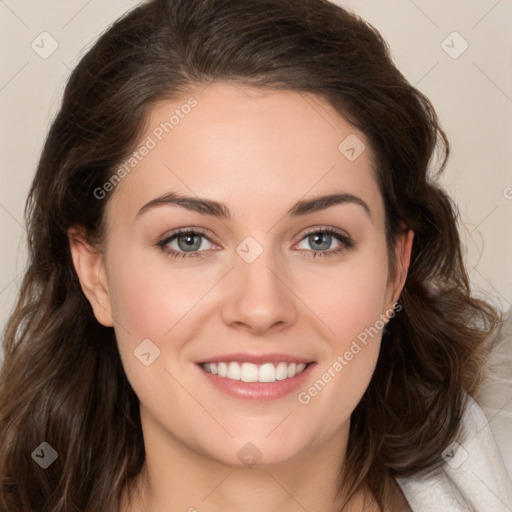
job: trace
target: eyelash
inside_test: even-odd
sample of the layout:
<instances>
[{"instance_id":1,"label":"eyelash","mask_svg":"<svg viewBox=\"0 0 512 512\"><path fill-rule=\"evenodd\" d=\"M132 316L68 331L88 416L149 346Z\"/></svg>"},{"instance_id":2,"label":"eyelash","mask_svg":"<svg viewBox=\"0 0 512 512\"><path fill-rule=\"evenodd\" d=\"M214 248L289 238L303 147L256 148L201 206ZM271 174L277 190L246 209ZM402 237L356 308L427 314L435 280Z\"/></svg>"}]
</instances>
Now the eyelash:
<instances>
[{"instance_id":1,"label":"eyelash","mask_svg":"<svg viewBox=\"0 0 512 512\"><path fill-rule=\"evenodd\" d=\"M305 233L299 241L300 242L310 235L321 233L331 235L342 244L339 248L330 250L319 251L307 250L303 249L300 251L305 251L312 254L313 258L318 256L325 257L335 256L347 250L354 248L356 244L351 238L337 230L330 228L318 228ZM166 248L168 244L180 236L187 235L201 235L209 241L213 243L203 231L199 229L194 229L184 228L176 231L158 242L156 246L169 256L175 258L188 258L203 257L202 253L206 251L187 252L183 252L172 249L170 250Z\"/></svg>"}]
</instances>

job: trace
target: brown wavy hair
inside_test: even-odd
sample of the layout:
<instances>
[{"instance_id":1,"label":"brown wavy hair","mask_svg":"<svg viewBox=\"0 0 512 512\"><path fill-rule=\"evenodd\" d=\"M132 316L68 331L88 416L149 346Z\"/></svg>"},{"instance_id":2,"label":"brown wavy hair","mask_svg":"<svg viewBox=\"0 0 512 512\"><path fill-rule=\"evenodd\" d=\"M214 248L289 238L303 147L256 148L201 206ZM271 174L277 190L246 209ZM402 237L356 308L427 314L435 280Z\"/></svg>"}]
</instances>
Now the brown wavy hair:
<instances>
[{"instance_id":1,"label":"brown wavy hair","mask_svg":"<svg viewBox=\"0 0 512 512\"><path fill-rule=\"evenodd\" d=\"M124 374L113 329L98 324L82 291L71 258L67 229L83 225L91 241L102 241L106 200L100 201L94 195L132 151L145 126L150 109L158 101L182 97L191 87L218 81L316 94L367 136L373 151L378 182L385 203L387 236L390 258L395 237L403 225L415 232L410 269L400 300L403 309L389 322L374 375L363 397L352 414L347 455L340 486L348 496L360 489L367 489L384 511L399 487L395 479L436 470L442 464L441 453L458 435L467 395L476 392L487 347L501 316L485 301L472 297L461 254L456 207L435 181L448 159L449 147L431 103L394 66L386 44L377 31L355 15L325 0L154 0L140 5L115 22L85 54L69 78L59 111L49 131L25 208L29 263L3 341L5 355L0 382L0 509L4 512L80 512L117 511L123 490L141 470L145 458L138 399ZM31 453L44 440L58 451L58 459L44 471L32 460Z\"/></svg>"}]
</instances>

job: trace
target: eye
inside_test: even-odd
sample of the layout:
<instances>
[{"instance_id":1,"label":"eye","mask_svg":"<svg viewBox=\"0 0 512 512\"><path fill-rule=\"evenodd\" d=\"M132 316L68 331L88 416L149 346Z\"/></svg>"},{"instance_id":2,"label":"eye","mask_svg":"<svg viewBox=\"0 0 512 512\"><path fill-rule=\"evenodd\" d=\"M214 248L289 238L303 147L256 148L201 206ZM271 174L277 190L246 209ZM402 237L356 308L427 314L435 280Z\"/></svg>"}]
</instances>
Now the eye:
<instances>
[{"instance_id":1,"label":"eye","mask_svg":"<svg viewBox=\"0 0 512 512\"><path fill-rule=\"evenodd\" d=\"M178 258L181 257L200 257L206 250L211 249L214 244L207 238L205 234L196 230L184 229L173 233L157 243L157 246L161 248L165 253L172 257Z\"/></svg>"},{"instance_id":2,"label":"eye","mask_svg":"<svg viewBox=\"0 0 512 512\"><path fill-rule=\"evenodd\" d=\"M202 232L196 229L181 229L170 234L157 243L157 246L168 255L174 258L179 258L202 257L207 250L215 249L215 244ZM333 228L321 228L307 233L299 243L295 246L314 257L320 256L324 257L337 255L356 246L354 241L347 235ZM332 248L333 243L337 244ZM309 245L309 248L302 245Z\"/></svg>"},{"instance_id":3,"label":"eye","mask_svg":"<svg viewBox=\"0 0 512 512\"><path fill-rule=\"evenodd\" d=\"M313 257L322 256L322 257L333 256L354 247L355 245L354 241L348 236L339 231L332 228L323 228L308 232L299 243L299 248L311 252ZM337 244L333 249L332 246L333 243ZM310 249L308 247L304 247L304 244L309 245Z\"/></svg>"}]
</instances>

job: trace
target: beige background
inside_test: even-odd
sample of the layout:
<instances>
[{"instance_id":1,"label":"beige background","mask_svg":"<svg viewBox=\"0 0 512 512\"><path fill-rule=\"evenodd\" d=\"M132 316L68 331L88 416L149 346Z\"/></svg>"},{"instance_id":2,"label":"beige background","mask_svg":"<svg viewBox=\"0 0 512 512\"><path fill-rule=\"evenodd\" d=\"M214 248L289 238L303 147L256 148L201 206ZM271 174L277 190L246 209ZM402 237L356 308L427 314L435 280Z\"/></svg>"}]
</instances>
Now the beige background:
<instances>
[{"instance_id":1,"label":"beige background","mask_svg":"<svg viewBox=\"0 0 512 512\"><path fill-rule=\"evenodd\" d=\"M452 155L442 181L459 205L469 271L476 292L485 295L504 311L512 305L512 230L509 223L512 218L512 44L512 0L433 0L353 0L338 2L360 15L378 28L388 41L397 65L411 82L430 97L435 105L452 144ZM1 238L0 261L0 327L4 325L14 300L25 263L23 206L48 126L58 107L62 91L70 71L92 41L117 17L139 2L132 0L89 1L27 0L0 0L0 33L3 63L0 69L0 106L1 116L0 149L0 220ZM50 56L43 58L31 46L42 52L51 49L52 37L58 46Z\"/></svg>"}]
</instances>

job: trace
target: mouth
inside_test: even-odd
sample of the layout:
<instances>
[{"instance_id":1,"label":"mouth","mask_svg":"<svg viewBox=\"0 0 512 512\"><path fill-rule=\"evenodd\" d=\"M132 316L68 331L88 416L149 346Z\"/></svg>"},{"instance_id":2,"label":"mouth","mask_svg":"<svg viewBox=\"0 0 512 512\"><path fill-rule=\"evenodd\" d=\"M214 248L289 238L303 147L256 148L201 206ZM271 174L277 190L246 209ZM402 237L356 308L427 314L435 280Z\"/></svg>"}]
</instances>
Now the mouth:
<instances>
[{"instance_id":1,"label":"mouth","mask_svg":"<svg viewBox=\"0 0 512 512\"><path fill-rule=\"evenodd\" d=\"M270 383L290 379L302 373L310 363L299 363L282 361L280 362L268 362L261 364L256 364L248 362L226 361L227 362L207 363L201 363L200 366L207 372L220 377L248 383Z\"/></svg>"},{"instance_id":2,"label":"mouth","mask_svg":"<svg viewBox=\"0 0 512 512\"><path fill-rule=\"evenodd\" d=\"M283 354L252 355L248 354L232 354L218 357L197 363L197 367L209 384L223 393L240 400L256 402L265 402L285 397L304 386L316 362Z\"/></svg>"}]
</instances>

